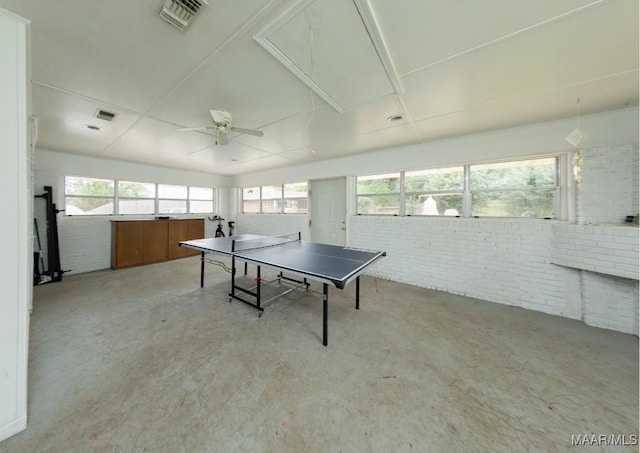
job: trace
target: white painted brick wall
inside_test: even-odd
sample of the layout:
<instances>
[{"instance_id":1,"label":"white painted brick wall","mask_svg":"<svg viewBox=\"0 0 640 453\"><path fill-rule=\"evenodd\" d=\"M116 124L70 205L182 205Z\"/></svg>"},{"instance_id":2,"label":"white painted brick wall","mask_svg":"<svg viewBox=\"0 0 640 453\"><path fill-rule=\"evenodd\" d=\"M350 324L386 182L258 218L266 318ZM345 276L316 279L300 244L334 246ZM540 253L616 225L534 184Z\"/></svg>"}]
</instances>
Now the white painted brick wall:
<instances>
[{"instance_id":1,"label":"white painted brick wall","mask_svg":"<svg viewBox=\"0 0 640 453\"><path fill-rule=\"evenodd\" d=\"M553 226L554 238L552 242L551 261L557 264L607 275L616 276L636 280L640 279L639 264L639 243L638 228L634 226L614 225L575 225L559 224Z\"/></svg>"},{"instance_id":2,"label":"white painted brick wall","mask_svg":"<svg viewBox=\"0 0 640 453\"><path fill-rule=\"evenodd\" d=\"M281 235L301 232L302 240L306 240L308 236L308 219L306 215L290 214L239 214L237 218L235 234Z\"/></svg>"},{"instance_id":3,"label":"white painted brick wall","mask_svg":"<svg viewBox=\"0 0 640 453\"><path fill-rule=\"evenodd\" d=\"M557 222L440 218L355 216L349 220L350 246L387 251L387 257L381 260L371 269L370 274L427 288L435 289L581 320L582 312L579 295L579 272L551 264L552 224Z\"/></svg>"},{"instance_id":4,"label":"white painted brick wall","mask_svg":"<svg viewBox=\"0 0 640 453\"><path fill-rule=\"evenodd\" d=\"M59 244L62 270L70 270L69 275L111 268L111 217L65 217L59 213L58 220ZM205 237L213 237L218 223L205 221ZM225 222L225 235L228 231ZM147 216L145 220L151 218Z\"/></svg>"},{"instance_id":5,"label":"white painted brick wall","mask_svg":"<svg viewBox=\"0 0 640 453\"><path fill-rule=\"evenodd\" d=\"M592 224L597 223L622 223L627 215L638 215L638 143L632 145L616 146L588 149L583 151L583 181L578 185L577 216L578 223Z\"/></svg>"},{"instance_id":6,"label":"white painted brick wall","mask_svg":"<svg viewBox=\"0 0 640 453\"><path fill-rule=\"evenodd\" d=\"M638 306L639 288L638 281L622 278L612 277L585 271L582 275L582 288L584 308L584 320L587 324L598 327L615 330L627 333L638 335Z\"/></svg>"},{"instance_id":7,"label":"white painted brick wall","mask_svg":"<svg viewBox=\"0 0 640 453\"><path fill-rule=\"evenodd\" d=\"M93 218L65 217L59 214L58 223L60 257L62 269L74 274L94 271L109 268L111 264L111 223L109 218Z\"/></svg>"}]
</instances>

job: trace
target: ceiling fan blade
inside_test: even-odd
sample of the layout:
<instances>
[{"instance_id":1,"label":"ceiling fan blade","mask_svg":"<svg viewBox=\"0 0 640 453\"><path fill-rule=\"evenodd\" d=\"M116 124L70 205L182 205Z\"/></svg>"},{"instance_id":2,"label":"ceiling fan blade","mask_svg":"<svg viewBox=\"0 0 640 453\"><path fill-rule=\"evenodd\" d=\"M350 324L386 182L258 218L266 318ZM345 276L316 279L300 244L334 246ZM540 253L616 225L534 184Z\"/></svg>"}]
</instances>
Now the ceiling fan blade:
<instances>
[{"instance_id":1,"label":"ceiling fan blade","mask_svg":"<svg viewBox=\"0 0 640 453\"><path fill-rule=\"evenodd\" d=\"M180 132L189 131L193 131L210 129L212 127L208 126L203 126L201 127L193 127L183 128L179 128L176 130Z\"/></svg>"},{"instance_id":2,"label":"ceiling fan blade","mask_svg":"<svg viewBox=\"0 0 640 453\"><path fill-rule=\"evenodd\" d=\"M237 127L230 127L229 129L234 132L256 136L260 136L259 137L263 136L263 131L258 130L241 128Z\"/></svg>"},{"instance_id":3,"label":"ceiling fan blade","mask_svg":"<svg viewBox=\"0 0 640 453\"><path fill-rule=\"evenodd\" d=\"M229 143L228 137L225 131L223 130L218 129L217 134L217 144L220 145L225 145Z\"/></svg>"}]
</instances>

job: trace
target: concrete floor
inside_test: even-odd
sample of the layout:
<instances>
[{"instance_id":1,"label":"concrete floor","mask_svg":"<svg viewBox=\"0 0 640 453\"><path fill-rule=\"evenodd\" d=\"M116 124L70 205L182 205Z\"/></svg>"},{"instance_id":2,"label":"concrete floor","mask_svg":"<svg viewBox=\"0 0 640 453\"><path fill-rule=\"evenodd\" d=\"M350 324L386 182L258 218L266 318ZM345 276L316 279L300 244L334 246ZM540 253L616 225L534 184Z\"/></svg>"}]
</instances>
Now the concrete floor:
<instances>
[{"instance_id":1,"label":"concrete floor","mask_svg":"<svg viewBox=\"0 0 640 453\"><path fill-rule=\"evenodd\" d=\"M373 278L363 278L360 311L354 309L355 285L330 292L328 348L321 345L321 299L297 293L277 301L259 319L255 310L239 302L227 303L228 273L208 265L204 290L200 289L198 257L132 269L65 276L64 281L34 288L34 310L31 322L28 429L1 443L0 452L444 452L581 451L571 445L573 434L638 434L638 337L590 327L580 322L381 280L376 291ZM592 448L587 451L639 451L637 446Z\"/></svg>"}]
</instances>

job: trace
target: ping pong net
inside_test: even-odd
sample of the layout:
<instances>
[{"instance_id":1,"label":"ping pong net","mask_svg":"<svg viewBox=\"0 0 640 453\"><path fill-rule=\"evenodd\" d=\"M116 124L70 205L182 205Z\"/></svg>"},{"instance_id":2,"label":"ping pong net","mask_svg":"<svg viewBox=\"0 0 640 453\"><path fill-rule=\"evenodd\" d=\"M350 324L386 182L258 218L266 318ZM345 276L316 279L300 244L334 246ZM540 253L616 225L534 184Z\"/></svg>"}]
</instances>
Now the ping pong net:
<instances>
[{"instance_id":1,"label":"ping pong net","mask_svg":"<svg viewBox=\"0 0 640 453\"><path fill-rule=\"evenodd\" d=\"M248 252L253 250L276 247L295 242L301 242L301 233L299 232L285 235L273 236L268 236L257 238L233 240L231 247L231 252L234 253Z\"/></svg>"}]
</instances>

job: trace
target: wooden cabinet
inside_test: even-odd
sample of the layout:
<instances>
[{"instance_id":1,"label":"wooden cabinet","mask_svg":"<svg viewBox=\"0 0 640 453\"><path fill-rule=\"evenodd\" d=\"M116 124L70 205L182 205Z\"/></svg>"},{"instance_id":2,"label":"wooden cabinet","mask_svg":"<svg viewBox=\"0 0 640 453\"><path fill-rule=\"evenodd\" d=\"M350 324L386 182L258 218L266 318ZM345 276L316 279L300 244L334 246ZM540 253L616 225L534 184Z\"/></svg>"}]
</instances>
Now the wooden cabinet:
<instances>
[{"instance_id":1,"label":"wooden cabinet","mask_svg":"<svg viewBox=\"0 0 640 453\"><path fill-rule=\"evenodd\" d=\"M166 261L167 259L168 242L167 238L168 226L166 221L148 221L146 222L142 222L143 228L143 264L148 264L158 262Z\"/></svg>"},{"instance_id":2,"label":"wooden cabinet","mask_svg":"<svg viewBox=\"0 0 640 453\"><path fill-rule=\"evenodd\" d=\"M169 220L130 220L112 221L111 267L115 269L154 263L198 254L197 251L180 247L179 242L185 240L204 238L204 219L171 219Z\"/></svg>"},{"instance_id":3,"label":"wooden cabinet","mask_svg":"<svg viewBox=\"0 0 640 453\"><path fill-rule=\"evenodd\" d=\"M112 222L112 230L111 265L113 269L124 267L135 266L143 264L143 222Z\"/></svg>"},{"instance_id":4,"label":"wooden cabinet","mask_svg":"<svg viewBox=\"0 0 640 453\"><path fill-rule=\"evenodd\" d=\"M168 259L173 259L196 255L200 253L196 250L180 247L178 242L193 239L204 238L204 219L185 219L183 220L172 220L168 221Z\"/></svg>"}]
</instances>

